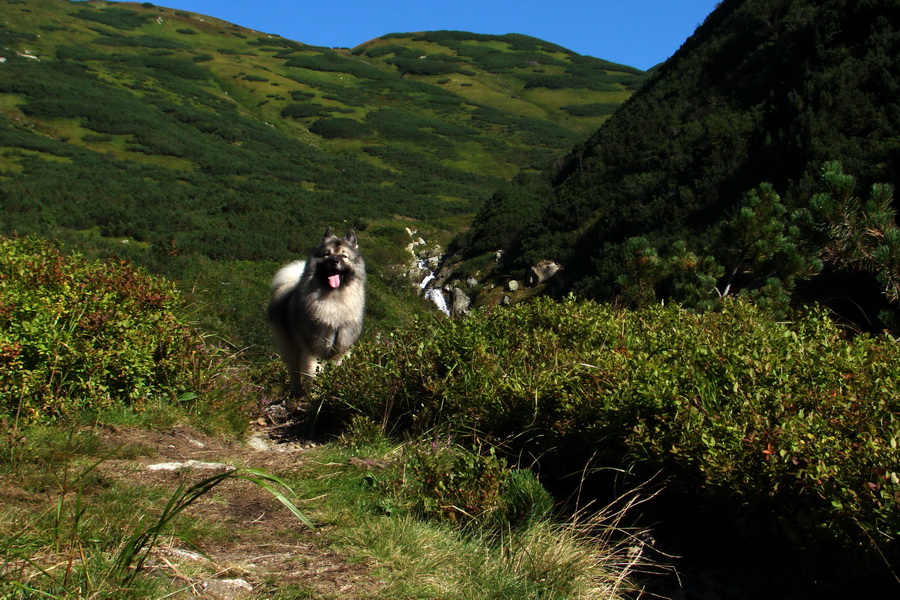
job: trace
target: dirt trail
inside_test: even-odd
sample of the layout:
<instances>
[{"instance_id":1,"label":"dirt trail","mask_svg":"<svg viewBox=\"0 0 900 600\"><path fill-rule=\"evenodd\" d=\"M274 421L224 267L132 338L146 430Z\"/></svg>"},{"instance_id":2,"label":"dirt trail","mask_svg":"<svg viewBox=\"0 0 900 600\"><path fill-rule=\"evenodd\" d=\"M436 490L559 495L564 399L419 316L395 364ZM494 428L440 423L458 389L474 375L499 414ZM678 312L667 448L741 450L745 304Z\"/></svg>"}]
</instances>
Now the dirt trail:
<instances>
[{"instance_id":1,"label":"dirt trail","mask_svg":"<svg viewBox=\"0 0 900 600\"><path fill-rule=\"evenodd\" d=\"M291 585L312 595L303 597L352 599L372 597L381 586L364 565L352 564L327 548L320 538L321 533L307 528L269 493L248 481L234 479L223 482L209 495L188 508L185 514L227 525L231 533L227 540L201 545L202 555L179 540L157 549L148 564L166 576L177 578L193 589L191 597L216 600L269 597L275 589ZM245 442L223 440L182 428L161 432L119 427L106 428L102 433L105 443L112 447L139 449L141 456L131 459L110 459L100 468L108 476L139 482L144 485L158 485L174 491L182 481L189 485L231 467L251 467L276 475L292 472L304 460L311 444L277 440L276 430L259 426Z\"/></svg>"}]
</instances>

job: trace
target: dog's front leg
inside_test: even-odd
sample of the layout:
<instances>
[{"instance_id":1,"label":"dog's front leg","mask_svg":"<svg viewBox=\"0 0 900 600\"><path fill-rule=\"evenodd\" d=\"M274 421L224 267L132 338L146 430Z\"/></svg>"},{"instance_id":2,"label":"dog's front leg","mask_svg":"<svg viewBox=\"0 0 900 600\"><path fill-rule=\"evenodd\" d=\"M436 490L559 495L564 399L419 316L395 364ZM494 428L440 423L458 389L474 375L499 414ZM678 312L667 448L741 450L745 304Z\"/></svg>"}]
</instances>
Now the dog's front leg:
<instances>
[{"instance_id":1,"label":"dog's front leg","mask_svg":"<svg viewBox=\"0 0 900 600\"><path fill-rule=\"evenodd\" d=\"M290 370L290 384L291 394L296 397L301 395L311 379L315 377L318 369L316 357L310 353L304 352L299 355L296 366Z\"/></svg>"}]
</instances>

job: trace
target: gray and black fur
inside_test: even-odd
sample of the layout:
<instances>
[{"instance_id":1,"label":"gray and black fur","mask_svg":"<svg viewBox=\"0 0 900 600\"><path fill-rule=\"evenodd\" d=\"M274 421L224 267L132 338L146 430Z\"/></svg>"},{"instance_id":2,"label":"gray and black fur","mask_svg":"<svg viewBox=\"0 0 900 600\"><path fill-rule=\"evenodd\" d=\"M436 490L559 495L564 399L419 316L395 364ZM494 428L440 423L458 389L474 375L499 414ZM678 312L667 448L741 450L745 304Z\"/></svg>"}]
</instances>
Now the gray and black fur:
<instances>
[{"instance_id":1,"label":"gray and black fur","mask_svg":"<svg viewBox=\"0 0 900 600\"><path fill-rule=\"evenodd\" d=\"M329 228L318 245L307 260L290 263L277 272L271 283L271 298L267 312L277 348L289 371L291 394L296 395L301 393L304 381L315 376L321 361L332 360L339 363L359 337L363 323L366 273L355 232L351 230L342 238L334 236Z\"/></svg>"}]
</instances>

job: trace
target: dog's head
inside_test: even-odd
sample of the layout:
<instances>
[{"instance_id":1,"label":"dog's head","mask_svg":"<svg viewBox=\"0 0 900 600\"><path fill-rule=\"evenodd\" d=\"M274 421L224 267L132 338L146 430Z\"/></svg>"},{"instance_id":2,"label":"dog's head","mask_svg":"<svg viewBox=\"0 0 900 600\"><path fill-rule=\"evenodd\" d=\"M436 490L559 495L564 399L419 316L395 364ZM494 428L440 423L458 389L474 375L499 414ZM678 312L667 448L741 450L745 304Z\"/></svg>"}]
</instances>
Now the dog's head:
<instances>
[{"instance_id":1,"label":"dog's head","mask_svg":"<svg viewBox=\"0 0 900 600\"><path fill-rule=\"evenodd\" d=\"M330 289L338 289L348 284L355 278L359 278L363 272L362 260L359 252L358 241L354 230L350 229L343 238L333 235L329 227L325 232L321 243L313 250L313 258L316 263L316 274Z\"/></svg>"}]
</instances>

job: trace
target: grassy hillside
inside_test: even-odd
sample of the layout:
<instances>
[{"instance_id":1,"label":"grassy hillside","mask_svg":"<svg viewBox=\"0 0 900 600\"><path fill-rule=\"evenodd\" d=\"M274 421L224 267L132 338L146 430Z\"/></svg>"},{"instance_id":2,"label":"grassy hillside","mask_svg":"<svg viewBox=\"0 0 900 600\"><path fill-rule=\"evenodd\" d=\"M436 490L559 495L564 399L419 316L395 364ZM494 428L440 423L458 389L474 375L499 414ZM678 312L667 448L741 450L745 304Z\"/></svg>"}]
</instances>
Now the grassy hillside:
<instances>
[{"instance_id":1,"label":"grassy hillside","mask_svg":"<svg viewBox=\"0 0 900 600\"><path fill-rule=\"evenodd\" d=\"M900 244L889 189L871 190L871 184L898 184L900 170L898 98L900 75L900 37L892 23L897 7L886 0L864 3L755 0L726 0L637 94L587 141L578 145L558 169L497 194L478 217L472 240L464 240L469 257L507 247L503 276L521 277L525 268L544 258L564 263L555 291L638 304L666 297L698 308L715 303L718 296L743 291L783 301L829 300L833 308L864 327L877 329L887 324L877 318L900 275ZM822 250L834 246L840 230L852 231L856 241L836 252ZM836 211L812 200L815 194L828 194ZM824 166L830 161L841 162L843 174ZM508 218L515 209L521 218Z\"/></svg>"},{"instance_id":2,"label":"grassy hillside","mask_svg":"<svg viewBox=\"0 0 900 600\"><path fill-rule=\"evenodd\" d=\"M116 252L200 289L218 287L213 307L223 329L238 333L249 296L265 296L265 275L279 262L307 251L327 225L358 228L370 257L374 276L371 317L389 322L409 313L391 290L391 266L405 260L406 225L439 243L461 229L495 187L521 171L542 168L597 125L642 82L642 72L579 55L526 36L484 36L455 32L388 36L351 51L310 46L205 17L148 4L3 0L4 19L0 34L0 168L0 231L51 235L105 254Z\"/></svg>"}]
</instances>

